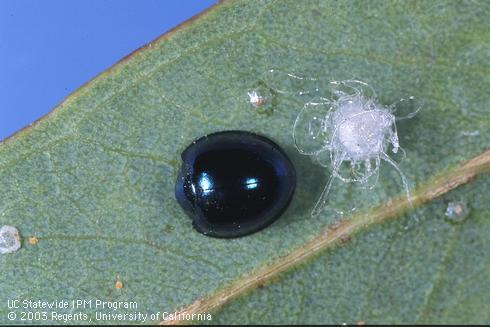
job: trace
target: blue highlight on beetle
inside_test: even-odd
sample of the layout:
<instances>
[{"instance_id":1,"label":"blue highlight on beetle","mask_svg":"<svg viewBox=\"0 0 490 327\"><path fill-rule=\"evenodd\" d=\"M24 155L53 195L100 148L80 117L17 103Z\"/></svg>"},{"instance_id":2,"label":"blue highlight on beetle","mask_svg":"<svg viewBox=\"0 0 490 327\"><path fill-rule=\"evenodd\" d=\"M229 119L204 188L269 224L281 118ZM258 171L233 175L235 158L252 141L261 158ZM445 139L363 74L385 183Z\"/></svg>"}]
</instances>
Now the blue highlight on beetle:
<instances>
[{"instance_id":1,"label":"blue highlight on beetle","mask_svg":"<svg viewBox=\"0 0 490 327\"><path fill-rule=\"evenodd\" d=\"M202 173L200 178L199 181L199 185L203 193L208 193L213 191L213 184L212 180L208 174L209 173Z\"/></svg>"},{"instance_id":2,"label":"blue highlight on beetle","mask_svg":"<svg viewBox=\"0 0 490 327\"><path fill-rule=\"evenodd\" d=\"M256 178L247 178L245 182L245 187L250 190L250 189L254 189L257 188L259 184L259 180Z\"/></svg>"}]
</instances>

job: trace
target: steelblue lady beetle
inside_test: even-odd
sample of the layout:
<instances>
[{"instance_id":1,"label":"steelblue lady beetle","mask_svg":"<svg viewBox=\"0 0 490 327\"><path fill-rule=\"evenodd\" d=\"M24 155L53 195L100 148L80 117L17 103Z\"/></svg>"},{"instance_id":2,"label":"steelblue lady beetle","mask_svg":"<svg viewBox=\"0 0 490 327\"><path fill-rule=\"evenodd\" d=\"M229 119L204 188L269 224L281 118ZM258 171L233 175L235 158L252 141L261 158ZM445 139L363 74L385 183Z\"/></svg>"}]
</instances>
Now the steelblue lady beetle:
<instances>
[{"instance_id":1,"label":"steelblue lady beetle","mask_svg":"<svg viewBox=\"0 0 490 327\"><path fill-rule=\"evenodd\" d=\"M193 220L193 227L204 235L221 238L231 238L244 236L259 231L277 220L290 203L296 186L296 175L294 166L284 151L275 143L266 137L244 131L224 131L207 135L195 141L182 152L182 164L175 188L175 195L180 205Z\"/></svg>"}]
</instances>

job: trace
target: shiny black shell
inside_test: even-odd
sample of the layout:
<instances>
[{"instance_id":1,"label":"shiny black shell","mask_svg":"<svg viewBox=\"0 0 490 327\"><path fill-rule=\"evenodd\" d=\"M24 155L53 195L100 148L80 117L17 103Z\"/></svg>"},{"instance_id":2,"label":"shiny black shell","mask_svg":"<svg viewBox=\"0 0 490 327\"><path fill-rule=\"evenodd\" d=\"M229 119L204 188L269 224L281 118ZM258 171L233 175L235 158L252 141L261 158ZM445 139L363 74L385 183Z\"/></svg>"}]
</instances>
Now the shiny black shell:
<instances>
[{"instance_id":1,"label":"shiny black shell","mask_svg":"<svg viewBox=\"0 0 490 327\"><path fill-rule=\"evenodd\" d=\"M275 143L266 137L244 131L225 131L207 135L195 141L182 152L182 164L176 184L175 193L178 202L192 219L194 228L205 235L221 238L231 238L243 236L261 230L275 221L284 212L291 200L296 186L296 174L293 164L282 149Z\"/></svg>"}]
</instances>

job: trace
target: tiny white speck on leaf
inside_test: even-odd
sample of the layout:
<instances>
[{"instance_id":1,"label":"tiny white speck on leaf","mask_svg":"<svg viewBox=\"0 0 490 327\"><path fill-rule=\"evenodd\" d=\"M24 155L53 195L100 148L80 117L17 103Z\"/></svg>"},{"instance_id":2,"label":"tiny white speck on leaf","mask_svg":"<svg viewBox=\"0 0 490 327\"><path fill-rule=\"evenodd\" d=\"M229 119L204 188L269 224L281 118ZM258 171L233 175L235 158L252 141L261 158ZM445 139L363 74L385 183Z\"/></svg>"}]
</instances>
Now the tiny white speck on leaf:
<instances>
[{"instance_id":1,"label":"tiny white speck on leaf","mask_svg":"<svg viewBox=\"0 0 490 327\"><path fill-rule=\"evenodd\" d=\"M446 216L448 221L455 223L460 223L465 220L468 216L470 212L470 210L466 204L466 203L458 201L453 201L455 202L449 202L446 210L445 215Z\"/></svg>"},{"instance_id":2,"label":"tiny white speck on leaf","mask_svg":"<svg viewBox=\"0 0 490 327\"><path fill-rule=\"evenodd\" d=\"M21 246L20 238L18 230L12 226L5 225L0 228L0 254L5 254L14 252L18 250Z\"/></svg>"},{"instance_id":3,"label":"tiny white speck on leaf","mask_svg":"<svg viewBox=\"0 0 490 327\"><path fill-rule=\"evenodd\" d=\"M251 104L256 108L263 106L266 102L267 100L264 96L260 94L258 90L253 90L249 92L247 92L249 99L250 104Z\"/></svg>"},{"instance_id":4,"label":"tiny white speck on leaf","mask_svg":"<svg viewBox=\"0 0 490 327\"><path fill-rule=\"evenodd\" d=\"M273 94L270 89L263 85L260 85L252 90L247 92L248 97L248 101L255 109L259 109L262 112L272 111L273 107L272 100Z\"/></svg>"}]
</instances>

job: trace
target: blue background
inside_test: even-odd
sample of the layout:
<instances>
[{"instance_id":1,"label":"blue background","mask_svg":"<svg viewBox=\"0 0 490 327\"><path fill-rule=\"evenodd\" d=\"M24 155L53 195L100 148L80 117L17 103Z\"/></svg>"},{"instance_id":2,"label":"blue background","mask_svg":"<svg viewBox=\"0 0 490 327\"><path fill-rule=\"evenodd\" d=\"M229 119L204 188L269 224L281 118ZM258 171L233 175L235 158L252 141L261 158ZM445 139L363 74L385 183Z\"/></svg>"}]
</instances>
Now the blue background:
<instances>
[{"instance_id":1,"label":"blue background","mask_svg":"<svg viewBox=\"0 0 490 327\"><path fill-rule=\"evenodd\" d=\"M64 98L86 82L137 48L149 42L175 26L214 4L215 0L44 0L0 0L0 141L52 110Z\"/></svg>"}]
</instances>

